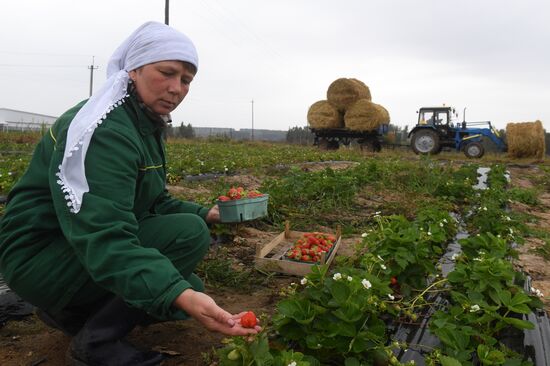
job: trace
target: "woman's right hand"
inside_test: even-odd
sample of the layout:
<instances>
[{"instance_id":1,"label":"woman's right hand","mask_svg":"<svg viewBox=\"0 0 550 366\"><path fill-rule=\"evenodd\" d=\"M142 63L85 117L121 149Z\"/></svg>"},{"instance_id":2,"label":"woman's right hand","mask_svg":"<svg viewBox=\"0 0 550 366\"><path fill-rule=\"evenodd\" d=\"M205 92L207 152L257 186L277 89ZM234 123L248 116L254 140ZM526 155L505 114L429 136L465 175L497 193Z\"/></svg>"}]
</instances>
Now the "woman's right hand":
<instances>
[{"instance_id":1,"label":"woman's right hand","mask_svg":"<svg viewBox=\"0 0 550 366\"><path fill-rule=\"evenodd\" d=\"M253 328L245 328L240 324L239 319L243 316L245 312L237 314L232 314L219 307L211 297L201 292L194 291L193 289L187 289L178 296L174 302L174 306L184 311L205 326L209 330L218 332L230 336L241 336L245 335L256 334L261 331L261 327L257 326Z\"/></svg>"},{"instance_id":2,"label":"woman's right hand","mask_svg":"<svg viewBox=\"0 0 550 366\"><path fill-rule=\"evenodd\" d=\"M221 222L220 216L219 207L218 205L214 205L209 211L206 216L205 221L210 224L219 223Z\"/></svg>"}]
</instances>

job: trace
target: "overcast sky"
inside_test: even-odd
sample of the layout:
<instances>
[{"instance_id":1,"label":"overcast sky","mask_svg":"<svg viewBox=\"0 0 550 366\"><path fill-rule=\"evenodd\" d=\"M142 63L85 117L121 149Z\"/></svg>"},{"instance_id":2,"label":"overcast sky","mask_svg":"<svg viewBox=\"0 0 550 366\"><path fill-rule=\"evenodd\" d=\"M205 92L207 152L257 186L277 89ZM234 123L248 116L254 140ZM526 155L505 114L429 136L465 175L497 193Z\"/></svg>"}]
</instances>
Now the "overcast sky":
<instances>
[{"instance_id":1,"label":"overcast sky","mask_svg":"<svg viewBox=\"0 0 550 366\"><path fill-rule=\"evenodd\" d=\"M466 121L490 120L500 129L510 122L541 121L550 132L550 1L546 0L331 0L280 0L274 1L170 0L170 25L186 34L194 41L199 53L199 71L185 100L173 114L174 124L189 123L196 127L219 127L250 128L254 120L254 128L284 130L296 126L307 126L307 109L315 102L326 98L326 91L331 82L341 77L358 78L370 87L373 101L386 107L394 125L415 125L417 108L427 105L452 105L461 113L466 106ZM90 66L95 56L94 91L105 80L106 64L112 52L136 27L149 20L164 22L165 0L22 0L0 0L0 107L57 116L81 100L88 97L90 84Z\"/></svg>"}]
</instances>

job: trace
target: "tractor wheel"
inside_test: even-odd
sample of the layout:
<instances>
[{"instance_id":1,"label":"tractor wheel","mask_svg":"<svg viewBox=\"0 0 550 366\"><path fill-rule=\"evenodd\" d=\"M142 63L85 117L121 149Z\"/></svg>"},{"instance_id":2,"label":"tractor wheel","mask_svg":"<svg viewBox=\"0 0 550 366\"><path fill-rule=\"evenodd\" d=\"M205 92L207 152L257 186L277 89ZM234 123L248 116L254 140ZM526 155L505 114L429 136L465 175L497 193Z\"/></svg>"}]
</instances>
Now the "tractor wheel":
<instances>
[{"instance_id":1,"label":"tractor wheel","mask_svg":"<svg viewBox=\"0 0 550 366\"><path fill-rule=\"evenodd\" d=\"M367 138L360 141L357 142L359 142L359 146L361 151L370 152L380 152L382 148L380 143L377 138Z\"/></svg>"},{"instance_id":2,"label":"tractor wheel","mask_svg":"<svg viewBox=\"0 0 550 366\"><path fill-rule=\"evenodd\" d=\"M469 142L464 148L464 154L469 158L481 158L484 154L484 148L482 144L478 142Z\"/></svg>"},{"instance_id":3,"label":"tractor wheel","mask_svg":"<svg viewBox=\"0 0 550 366\"><path fill-rule=\"evenodd\" d=\"M411 146L413 150L416 154L424 154L422 155L431 154L436 154L441 151L441 147L439 141L439 137L436 132L430 129L420 129L413 134L411 141Z\"/></svg>"},{"instance_id":4,"label":"tractor wheel","mask_svg":"<svg viewBox=\"0 0 550 366\"><path fill-rule=\"evenodd\" d=\"M320 140L319 138L318 147L322 150L337 150L339 147L339 142L336 140L330 140L326 138L321 138Z\"/></svg>"}]
</instances>

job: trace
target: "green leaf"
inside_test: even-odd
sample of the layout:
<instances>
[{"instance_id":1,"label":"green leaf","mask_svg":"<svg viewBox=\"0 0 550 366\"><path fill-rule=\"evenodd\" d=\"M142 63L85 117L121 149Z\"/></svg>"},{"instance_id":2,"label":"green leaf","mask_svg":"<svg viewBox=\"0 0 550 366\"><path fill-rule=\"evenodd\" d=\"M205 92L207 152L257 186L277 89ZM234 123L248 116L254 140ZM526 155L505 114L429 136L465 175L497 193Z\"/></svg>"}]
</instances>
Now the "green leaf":
<instances>
[{"instance_id":1,"label":"green leaf","mask_svg":"<svg viewBox=\"0 0 550 366\"><path fill-rule=\"evenodd\" d=\"M464 309L460 306L453 306L449 311L451 316L454 317L455 317L463 313L464 311Z\"/></svg>"},{"instance_id":2,"label":"green leaf","mask_svg":"<svg viewBox=\"0 0 550 366\"><path fill-rule=\"evenodd\" d=\"M369 344L371 344L372 343L368 333L366 332L360 332L353 340L352 348L352 352L359 354L364 352L368 350L369 348Z\"/></svg>"},{"instance_id":3,"label":"green leaf","mask_svg":"<svg viewBox=\"0 0 550 366\"><path fill-rule=\"evenodd\" d=\"M506 317L502 319L504 320L503 321L519 329L534 329L534 325L532 322L519 319L515 318Z\"/></svg>"},{"instance_id":4,"label":"green leaf","mask_svg":"<svg viewBox=\"0 0 550 366\"><path fill-rule=\"evenodd\" d=\"M441 356L440 359L441 365L444 366L462 366L462 364L457 360L451 357L447 356Z\"/></svg>"},{"instance_id":5,"label":"green leaf","mask_svg":"<svg viewBox=\"0 0 550 366\"><path fill-rule=\"evenodd\" d=\"M497 293L498 297L504 305L508 307L512 305L511 298L512 300L511 294L509 291L505 290L497 291Z\"/></svg>"},{"instance_id":6,"label":"green leaf","mask_svg":"<svg viewBox=\"0 0 550 366\"><path fill-rule=\"evenodd\" d=\"M349 297L351 292L347 284L342 281L335 281L331 284L330 289L330 291L332 295L337 302L341 304L345 304L347 301Z\"/></svg>"},{"instance_id":7,"label":"green leaf","mask_svg":"<svg viewBox=\"0 0 550 366\"><path fill-rule=\"evenodd\" d=\"M464 272L457 270L450 272L447 277L448 281L452 283L463 283L466 278L466 276Z\"/></svg>"},{"instance_id":8,"label":"green leaf","mask_svg":"<svg viewBox=\"0 0 550 366\"><path fill-rule=\"evenodd\" d=\"M351 358L346 358L344 364L346 366L361 366L361 363L354 357L349 357Z\"/></svg>"},{"instance_id":9,"label":"green leaf","mask_svg":"<svg viewBox=\"0 0 550 366\"><path fill-rule=\"evenodd\" d=\"M278 306L278 310L280 314L293 318L295 313L297 313L300 309L298 304L296 300L286 299L279 302Z\"/></svg>"},{"instance_id":10,"label":"green leaf","mask_svg":"<svg viewBox=\"0 0 550 366\"><path fill-rule=\"evenodd\" d=\"M444 343L450 347L456 350L461 350L466 349L470 341L470 336L465 332L458 330L459 329L440 328L433 331L440 339Z\"/></svg>"},{"instance_id":11,"label":"green leaf","mask_svg":"<svg viewBox=\"0 0 550 366\"><path fill-rule=\"evenodd\" d=\"M306 343L309 349L318 349L319 347L320 341L319 337L315 334L308 334L306 337Z\"/></svg>"},{"instance_id":12,"label":"green leaf","mask_svg":"<svg viewBox=\"0 0 550 366\"><path fill-rule=\"evenodd\" d=\"M328 330L329 334L326 336L333 337L338 335L342 336L353 337L355 336L357 331L356 330L355 325L353 322L352 324L344 322L337 322L339 323L334 323L329 326L327 330Z\"/></svg>"},{"instance_id":13,"label":"green leaf","mask_svg":"<svg viewBox=\"0 0 550 366\"><path fill-rule=\"evenodd\" d=\"M306 334L300 325L299 325L294 322L286 324L285 324L277 328L278 332L286 338L294 340L301 341Z\"/></svg>"},{"instance_id":14,"label":"green leaf","mask_svg":"<svg viewBox=\"0 0 550 366\"><path fill-rule=\"evenodd\" d=\"M498 350L489 347L482 344L477 346L477 353L480 360L483 365L501 365L505 362L505 357L504 353Z\"/></svg>"},{"instance_id":15,"label":"green leaf","mask_svg":"<svg viewBox=\"0 0 550 366\"><path fill-rule=\"evenodd\" d=\"M345 305L340 308L333 311L332 312L334 315L345 322L354 323L360 320L363 316L362 312L357 305L351 303Z\"/></svg>"},{"instance_id":16,"label":"green leaf","mask_svg":"<svg viewBox=\"0 0 550 366\"><path fill-rule=\"evenodd\" d=\"M249 347L250 351L252 354L257 366L267 366L272 365L273 361L273 357L269 351L269 346L268 342L267 337L259 337L256 341L251 343Z\"/></svg>"},{"instance_id":17,"label":"green leaf","mask_svg":"<svg viewBox=\"0 0 550 366\"><path fill-rule=\"evenodd\" d=\"M521 314L528 314L532 312L530 308L528 306L524 304L519 304L521 305L510 306L507 308L511 311Z\"/></svg>"},{"instance_id":18,"label":"green leaf","mask_svg":"<svg viewBox=\"0 0 550 366\"><path fill-rule=\"evenodd\" d=\"M515 306L522 304L525 304L530 302L530 300L529 296L522 292L519 292L515 294L511 301L511 304Z\"/></svg>"}]
</instances>

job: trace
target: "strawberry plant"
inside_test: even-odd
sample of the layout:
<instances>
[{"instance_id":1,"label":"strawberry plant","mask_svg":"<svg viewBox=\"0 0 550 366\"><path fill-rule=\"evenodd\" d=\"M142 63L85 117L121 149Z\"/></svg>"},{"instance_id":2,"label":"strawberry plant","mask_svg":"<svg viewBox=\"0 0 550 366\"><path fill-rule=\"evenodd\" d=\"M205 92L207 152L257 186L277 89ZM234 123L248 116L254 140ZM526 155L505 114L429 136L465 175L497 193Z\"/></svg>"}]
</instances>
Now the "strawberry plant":
<instances>
[{"instance_id":1,"label":"strawberry plant","mask_svg":"<svg viewBox=\"0 0 550 366\"><path fill-rule=\"evenodd\" d=\"M392 294L386 282L363 270L346 267L327 278L327 266L313 266L311 273L301 280L303 291L294 293L277 304L277 313L273 318L275 328L282 338L296 345L296 349L307 354L313 354L323 363L343 365L350 358L364 361L371 359L374 351L383 349L387 340L386 326L380 315L391 301L388 295Z\"/></svg>"},{"instance_id":2,"label":"strawberry plant","mask_svg":"<svg viewBox=\"0 0 550 366\"><path fill-rule=\"evenodd\" d=\"M499 333L511 327L522 329L533 329L534 325L530 322L521 319L521 315L531 313L534 309L542 306L538 292L532 295L526 294L521 285L523 278L506 258L515 253L509 249L506 240L488 233L460 240L463 252L455 258L457 267L448 275L450 307L444 311L437 311L430 320L430 329L439 338L443 345L442 350L447 356L460 362L468 362L475 352L483 365L499 365L513 361L521 363L521 358L499 343Z\"/></svg>"},{"instance_id":3,"label":"strawberry plant","mask_svg":"<svg viewBox=\"0 0 550 366\"><path fill-rule=\"evenodd\" d=\"M425 288L427 276L435 274L436 270L435 263L443 252L443 247L446 243L445 223L441 220L437 225L426 220L420 223L413 223L401 216L382 217L377 214L378 229L365 234L362 244L357 248L361 252L366 248L386 261L387 275L400 278L400 290L402 295L407 296L411 295L413 289ZM447 225L452 228L451 218L447 217ZM443 222L443 228L438 224Z\"/></svg>"},{"instance_id":4,"label":"strawberry plant","mask_svg":"<svg viewBox=\"0 0 550 366\"><path fill-rule=\"evenodd\" d=\"M224 339L225 346L216 352L219 359L219 366L286 366L290 365L295 366L318 366L319 362L312 356L307 356L302 353L291 350L271 348L268 339L267 331L264 330L256 335L247 337L233 337L228 339Z\"/></svg>"}]
</instances>

